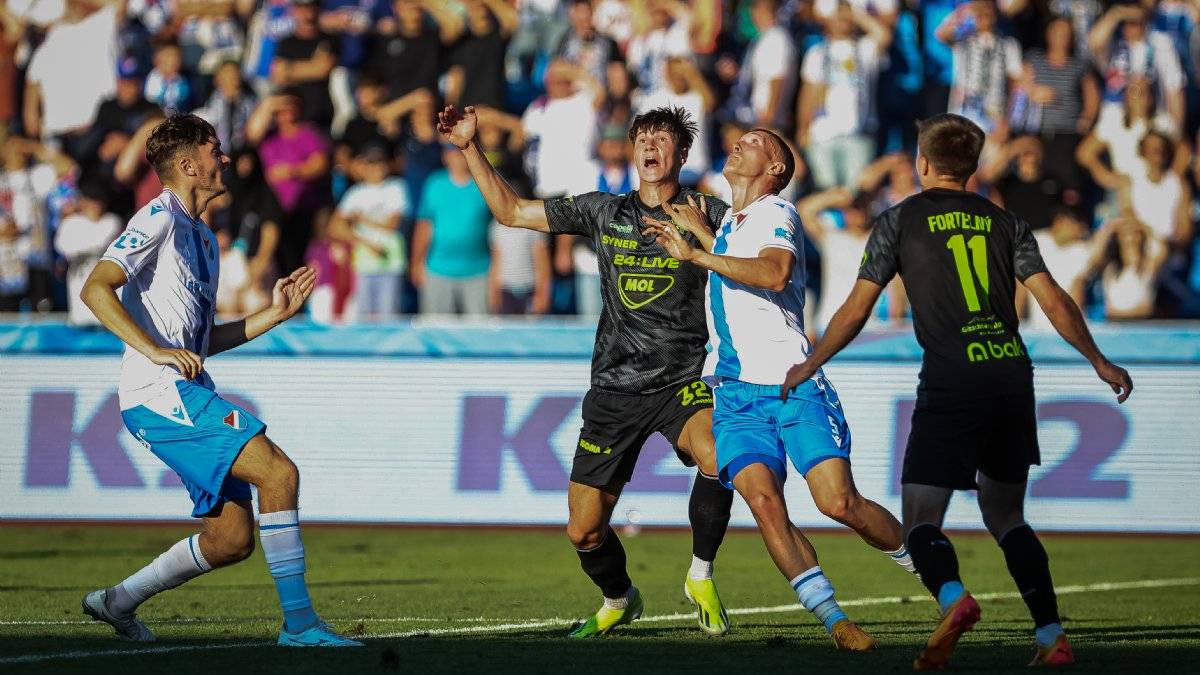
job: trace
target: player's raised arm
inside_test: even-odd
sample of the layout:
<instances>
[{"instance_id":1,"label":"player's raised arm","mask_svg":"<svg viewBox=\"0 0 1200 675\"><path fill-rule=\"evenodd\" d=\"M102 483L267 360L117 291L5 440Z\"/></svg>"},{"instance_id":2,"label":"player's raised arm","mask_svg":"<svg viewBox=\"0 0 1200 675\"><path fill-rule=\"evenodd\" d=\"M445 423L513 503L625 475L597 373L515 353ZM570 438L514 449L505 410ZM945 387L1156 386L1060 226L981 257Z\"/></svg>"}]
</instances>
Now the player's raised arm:
<instances>
[{"instance_id":1,"label":"player's raised arm","mask_svg":"<svg viewBox=\"0 0 1200 675\"><path fill-rule=\"evenodd\" d=\"M208 352L209 356L232 349L258 337L295 315L301 308L314 289L316 278L316 270L308 267L300 267L287 277L278 280L273 288L271 305L243 319L214 326L210 331Z\"/></svg>"},{"instance_id":2,"label":"player's raised arm","mask_svg":"<svg viewBox=\"0 0 1200 675\"><path fill-rule=\"evenodd\" d=\"M504 226L519 227L549 233L550 228L543 201L520 198L515 191L490 165L476 141L477 116L474 107L468 106L460 113L452 106L446 106L438 115L438 130L444 140L458 147L463 153L472 177L496 220Z\"/></svg>"},{"instance_id":3,"label":"player's raised arm","mask_svg":"<svg viewBox=\"0 0 1200 675\"><path fill-rule=\"evenodd\" d=\"M1098 348L1079 308L1071 297L1054 279L1049 272L1040 272L1030 276L1022 281L1060 335L1089 361L1099 377L1111 387L1119 403L1123 403L1132 392L1133 386L1129 373L1124 369L1110 362Z\"/></svg>"},{"instance_id":4,"label":"player's raised arm","mask_svg":"<svg viewBox=\"0 0 1200 675\"><path fill-rule=\"evenodd\" d=\"M189 381L199 375L202 369L202 360L198 355L185 349L164 348L154 342L150 335L135 322L118 298L117 290L127 283L126 272L120 264L110 259L102 259L91 272L80 293L80 298L93 313L103 326L124 342L156 364L175 367Z\"/></svg>"}]
</instances>

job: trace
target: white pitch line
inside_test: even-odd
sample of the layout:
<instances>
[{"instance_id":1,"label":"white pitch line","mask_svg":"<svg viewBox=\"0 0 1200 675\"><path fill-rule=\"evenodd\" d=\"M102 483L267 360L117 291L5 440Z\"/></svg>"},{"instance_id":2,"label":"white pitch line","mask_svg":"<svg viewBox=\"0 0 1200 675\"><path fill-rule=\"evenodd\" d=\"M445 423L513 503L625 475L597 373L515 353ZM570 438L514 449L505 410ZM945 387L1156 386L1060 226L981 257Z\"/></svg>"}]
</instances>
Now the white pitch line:
<instances>
[{"instance_id":1,"label":"white pitch line","mask_svg":"<svg viewBox=\"0 0 1200 675\"><path fill-rule=\"evenodd\" d=\"M205 650L217 650L269 646L273 643L262 641L248 641L224 644L166 645L146 648L116 649L32 654L0 658L0 664L30 663L54 660L115 656L135 656ZM571 623L572 619L554 618L531 621L438 629L407 631L385 634L362 636L367 640L475 634L561 626ZM1057 587L1057 595L1200 585L1200 577L1098 583ZM929 596L913 595L850 599L838 603L844 607L927 602ZM729 613L735 615L769 614L799 611L804 609L798 604L729 609ZM674 613L640 618L640 622L667 622L695 619L694 613ZM1021 596L1015 592L995 592L974 595L979 600L1017 599Z\"/></svg>"}]
</instances>

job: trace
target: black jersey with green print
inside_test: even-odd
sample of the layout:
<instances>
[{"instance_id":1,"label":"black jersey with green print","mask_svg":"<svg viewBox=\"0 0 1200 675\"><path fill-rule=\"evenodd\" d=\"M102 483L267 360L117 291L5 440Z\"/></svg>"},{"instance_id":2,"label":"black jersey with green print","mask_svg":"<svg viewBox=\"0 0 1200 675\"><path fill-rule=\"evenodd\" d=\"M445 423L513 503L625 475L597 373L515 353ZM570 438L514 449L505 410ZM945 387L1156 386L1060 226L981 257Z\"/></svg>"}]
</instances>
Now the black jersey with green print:
<instances>
[{"instance_id":1,"label":"black jersey with green print","mask_svg":"<svg viewBox=\"0 0 1200 675\"><path fill-rule=\"evenodd\" d=\"M642 217L670 220L661 207L648 208L640 199L637 190L623 195L596 192L545 201L545 210L552 233L591 237L598 253L603 301L592 362L592 387L619 394L644 394L659 391L685 380L696 380L703 366L707 336L704 295L708 271L673 258L651 237L640 234L646 226ZM729 207L717 198L706 196L707 214L713 227L719 224ZM683 187L670 202L684 204L690 194L698 201L701 194ZM690 234L685 234L692 244L699 245Z\"/></svg>"},{"instance_id":2,"label":"black jersey with green print","mask_svg":"<svg viewBox=\"0 0 1200 675\"><path fill-rule=\"evenodd\" d=\"M885 286L898 272L911 304L915 334L924 351L920 388L927 393L945 393L957 398L981 398L1025 390L1032 386L1032 365L1020 335L1014 300L1016 282L1047 270L1028 223L975 193L944 189L929 189L911 197L881 214L876 220L859 271L859 278Z\"/></svg>"}]
</instances>

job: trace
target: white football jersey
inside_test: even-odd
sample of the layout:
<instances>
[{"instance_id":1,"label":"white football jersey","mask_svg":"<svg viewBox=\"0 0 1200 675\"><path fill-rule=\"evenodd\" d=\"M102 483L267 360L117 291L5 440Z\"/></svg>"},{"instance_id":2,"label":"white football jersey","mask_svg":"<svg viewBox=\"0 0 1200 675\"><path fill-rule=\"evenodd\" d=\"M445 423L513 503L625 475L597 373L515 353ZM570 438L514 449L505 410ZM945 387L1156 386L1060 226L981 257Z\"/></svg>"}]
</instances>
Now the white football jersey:
<instances>
[{"instance_id":1,"label":"white football jersey","mask_svg":"<svg viewBox=\"0 0 1200 675\"><path fill-rule=\"evenodd\" d=\"M167 189L137 212L122 233L109 247L102 258L122 266L128 280L122 289L121 302L136 323L161 347L188 349L203 358L207 355L209 335L214 318L219 266L218 243L212 230L201 220L191 218L175 194ZM165 406L164 414L174 413L169 403L178 398L174 383L185 379L174 367L157 365L127 345L124 352L118 393L122 411L142 405L154 408ZM207 372L202 372L195 382L210 389L215 387Z\"/></svg>"},{"instance_id":2,"label":"white football jersey","mask_svg":"<svg viewBox=\"0 0 1200 675\"><path fill-rule=\"evenodd\" d=\"M765 248L781 248L795 255L791 277L784 291L774 292L737 283L711 271L707 281L706 310L710 339L703 377L712 384L723 378L763 385L781 385L788 369L794 364L804 362L810 352L810 345L804 333L803 318L806 276L800 217L792 204L776 195L765 195L739 212L729 211L718 229L712 253L743 258L756 258Z\"/></svg>"}]
</instances>

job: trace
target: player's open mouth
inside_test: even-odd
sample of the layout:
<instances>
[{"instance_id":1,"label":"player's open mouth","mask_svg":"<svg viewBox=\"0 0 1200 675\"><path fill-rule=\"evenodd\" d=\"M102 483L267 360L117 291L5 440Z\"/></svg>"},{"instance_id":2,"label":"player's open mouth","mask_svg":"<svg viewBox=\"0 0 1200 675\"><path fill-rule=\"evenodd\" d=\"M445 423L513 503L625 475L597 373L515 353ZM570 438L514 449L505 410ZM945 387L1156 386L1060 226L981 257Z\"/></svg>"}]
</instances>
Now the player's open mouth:
<instances>
[{"instance_id":1,"label":"player's open mouth","mask_svg":"<svg viewBox=\"0 0 1200 675\"><path fill-rule=\"evenodd\" d=\"M644 168L653 168L659 166L659 159L648 157L643 159L643 164Z\"/></svg>"}]
</instances>

